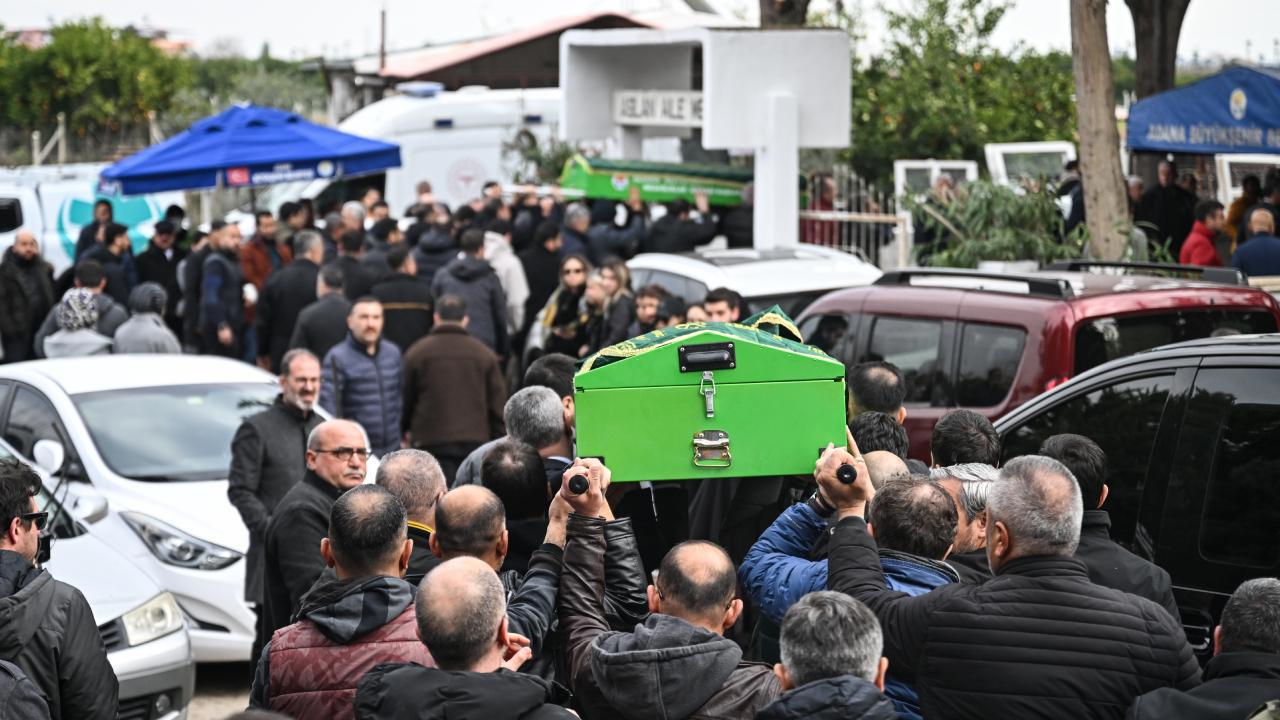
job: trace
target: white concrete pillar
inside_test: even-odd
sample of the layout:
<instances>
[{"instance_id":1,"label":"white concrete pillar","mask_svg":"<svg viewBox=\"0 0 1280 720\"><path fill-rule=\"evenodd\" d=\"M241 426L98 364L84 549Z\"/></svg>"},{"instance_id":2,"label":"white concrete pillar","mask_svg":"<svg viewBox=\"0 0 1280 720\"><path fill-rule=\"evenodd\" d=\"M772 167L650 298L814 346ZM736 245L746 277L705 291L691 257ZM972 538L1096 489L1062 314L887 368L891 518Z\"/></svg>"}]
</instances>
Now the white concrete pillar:
<instances>
[{"instance_id":1,"label":"white concrete pillar","mask_svg":"<svg viewBox=\"0 0 1280 720\"><path fill-rule=\"evenodd\" d=\"M798 242L799 189L798 184L798 108L795 96L789 93L773 93L767 99L762 140L755 149L754 228L754 246L758 249L795 246Z\"/></svg>"},{"instance_id":2,"label":"white concrete pillar","mask_svg":"<svg viewBox=\"0 0 1280 720\"><path fill-rule=\"evenodd\" d=\"M642 128L635 126L620 126L620 146L622 159L627 160L634 160L638 161L643 159L643 139Z\"/></svg>"}]
</instances>

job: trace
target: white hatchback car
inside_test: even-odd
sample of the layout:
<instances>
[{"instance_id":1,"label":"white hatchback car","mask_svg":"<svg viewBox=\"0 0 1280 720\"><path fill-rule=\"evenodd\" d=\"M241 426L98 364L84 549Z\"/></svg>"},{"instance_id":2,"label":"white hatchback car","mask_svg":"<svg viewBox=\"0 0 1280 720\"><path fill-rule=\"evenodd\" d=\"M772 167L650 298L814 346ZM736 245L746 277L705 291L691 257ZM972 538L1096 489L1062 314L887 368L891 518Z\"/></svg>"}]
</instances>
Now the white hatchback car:
<instances>
[{"instance_id":1,"label":"white hatchback car","mask_svg":"<svg viewBox=\"0 0 1280 720\"><path fill-rule=\"evenodd\" d=\"M119 685L119 718L153 718L159 720L175 720L184 716L195 687L195 664L182 613L172 594L162 591L148 575L77 520L53 496L61 493L43 470L35 468L45 485L36 496L38 510L49 512L49 520L42 534L42 545L50 541L49 559L41 564L56 579L76 587L88 601ZM9 446L0 441L0 461L17 456Z\"/></svg>"},{"instance_id":2,"label":"white hatchback car","mask_svg":"<svg viewBox=\"0 0 1280 720\"><path fill-rule=\"evenodd\" d=\"M231 440L242 419L269 405L279 390L275 377L253 366L222 358L169 355L121 355L60 359L0 365L0 435L19 452L46 466L62 467L69 511L91 525L94 534L145 570L160 588L171 592L189 621L192 647L197 661L248 661L256 618L243 598L245 553L249 534L226 495Z\"/></svg>"}]
</instances>

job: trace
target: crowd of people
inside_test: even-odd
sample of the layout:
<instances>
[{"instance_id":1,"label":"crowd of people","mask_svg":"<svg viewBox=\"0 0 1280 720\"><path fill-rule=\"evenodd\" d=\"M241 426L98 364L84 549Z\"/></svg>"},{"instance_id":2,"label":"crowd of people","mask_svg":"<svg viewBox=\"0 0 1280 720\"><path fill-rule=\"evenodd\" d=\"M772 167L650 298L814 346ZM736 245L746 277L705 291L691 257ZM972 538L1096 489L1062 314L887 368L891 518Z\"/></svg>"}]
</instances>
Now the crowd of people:
<instances>
[{"instance_id":1,"label":"crowd of people","mask_svg":"<svg viewBox=\"0 0 1280 720\"><path fill-rule=\"evenodd\" d=\"M278 213L256 212L254 232L246 239L238 226L215 219L206 232L186 230L182 209L173 206L157 224L146 250L134 256L129 229L115 222L110 200L96 201L93 220L79 235L72 267L55 278L32 232L21 228L0 263L0 362L115 352L188 352L238 358L277 372L288 349L305 348L322 359L348 337L348 316L357 302L376 301L381 306L386 340L402 354L433 330L435 305L446 295L460 299L467 318L467 331L518 373L529 334L542 341L534 351L564 352L576 358L651 329L705 316L702 309L656 285L633 289L624 261L641 251L678 252L693 249L727 233L733 246L750 245L750 204L717 214L700 193L693 205L681 199L665 204L660 218L635 194L627 201L564 202L557 197L522 193L504 199L501 187L491 181L477 200L453 209L436 200L428 183L420 183L418 201L397 220L374 187L317 220L312 201L285 202ZM126 318L146 315L123 339L117 335ZM657 304L638 303L640 295L658 299Z\"/></svg>"},{"instance_id":2,"label":"crowd of people","mask_svg":"<svg viewBox=\"0 0 1280 720\"><path fill-rule=\"evenodd\" d=\"M1243 583L1226 602L1203 670L1184 634L1168 573L1109 539L1107 455L1085 434L1052 435L1031 455L1002 460L1000 439L985 416L954 410L937 422L927 459L907 455L903 377L889 362L869 362L851 369L848 444L826 447L797 502L787 502L743 554L692 533L679 537L645 534L643 513L624 513L629 498L650 493L639 485L612 485L607 465L573 455L573 357L550 353L530 365L522 388L500 407L506 435L479 448L452 484L434 454L415 448L391 450L367 479L375 434L354 421L319 419L322 363L306 349L293 349L281 359L280 394L273 406L247 418L235 435L229 495L251 531L245 596L260 612L248 718L764 718L1268 718L1280 696L1280 579L1260 577ZM46 516L34 505L39 479L25 464L0 464L0 654L0 691L9 718L113 717L116 682L83 596L33 565ZM574 493L567 480L585 475L587 490ZM852 483L839 477L846 464L856 471Z\"/></svg>"}]
</instances>

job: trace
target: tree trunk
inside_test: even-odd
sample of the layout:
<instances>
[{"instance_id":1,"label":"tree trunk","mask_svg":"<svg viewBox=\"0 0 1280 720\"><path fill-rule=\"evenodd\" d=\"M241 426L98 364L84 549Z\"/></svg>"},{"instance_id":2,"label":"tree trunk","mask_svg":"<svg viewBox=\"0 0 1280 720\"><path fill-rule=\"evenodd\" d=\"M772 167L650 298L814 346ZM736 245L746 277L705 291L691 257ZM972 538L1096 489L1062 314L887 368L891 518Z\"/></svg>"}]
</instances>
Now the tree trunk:
<instances>
[{"instance_id":1,"label":"tree trunk","mask_svg":"<svg viewBox=\"0 0 1280 720\"><path fill-rule=\"evenodd\" d=\"M1176 80L1176 57L1181 28L1190 0L1125 0L1133 20L1135 35L1135 95L1140 99L1173 88ZM1155 187L1157 166L1162 156L1152 153L1141 153L1137 157L1132 170L1143 178L1147 188Z\"/></svg>"},{"instance_id":2,"label":"tree trunk","mask_svg":"<svg viewBox=\"0 0 1280 720\"><path fill-rule=\"evenodd\" d=\"M760 14L760 24L761 28L770 27L802 27L806 24L808 8L810 0L759 0Z\"/></svg>"},{"instance_id":3,"label":"tree trunk","mask_svg":"<svg viewBox=\"0 0 1280 720\"><path fill-rule=\"evenodd\" d=\"M1119 159L1119 139L1114 110L1114 86L1106 26L1106 0L1071 0L1072 65L1075 85L1077 119L1080 142L1080 162L1091 255L1102 260L1118 260L1122 258L1127 242L1128 223L1126 190Z\"/></svg>"}]
</instances>

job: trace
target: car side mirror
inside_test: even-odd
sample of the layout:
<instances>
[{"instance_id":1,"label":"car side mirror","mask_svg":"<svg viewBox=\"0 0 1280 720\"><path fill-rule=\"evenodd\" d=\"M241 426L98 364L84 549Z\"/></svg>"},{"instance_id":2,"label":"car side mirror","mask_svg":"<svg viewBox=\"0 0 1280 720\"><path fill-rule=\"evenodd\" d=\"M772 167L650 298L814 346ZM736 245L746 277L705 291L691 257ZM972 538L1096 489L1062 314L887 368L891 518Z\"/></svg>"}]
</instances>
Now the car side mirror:
<instances>
[{"instance_id":1,"label":"car side mirror","mask_svg":"<svg viewBox=\"0 0 1280 720\"><path fill-rule=\"evenodd\" d=\"M63 469L66 457L65 449L61 443L54 440L42 439L35 442L32 453L34 462L37 466L51 475L60 473Z\"/></svg>"},{"instance_id":2,"label":"car side mirror","mask_svg":"<svg viewBox=\"0 0 1280 720\"><path fill-rule=\"evenodd\" d=\"M106 498L95 492L90 492L76 497L71 506L71 512L76 518L86 523L93 524L107 516L108 502Z\"/></svg>"}]
</instances>

